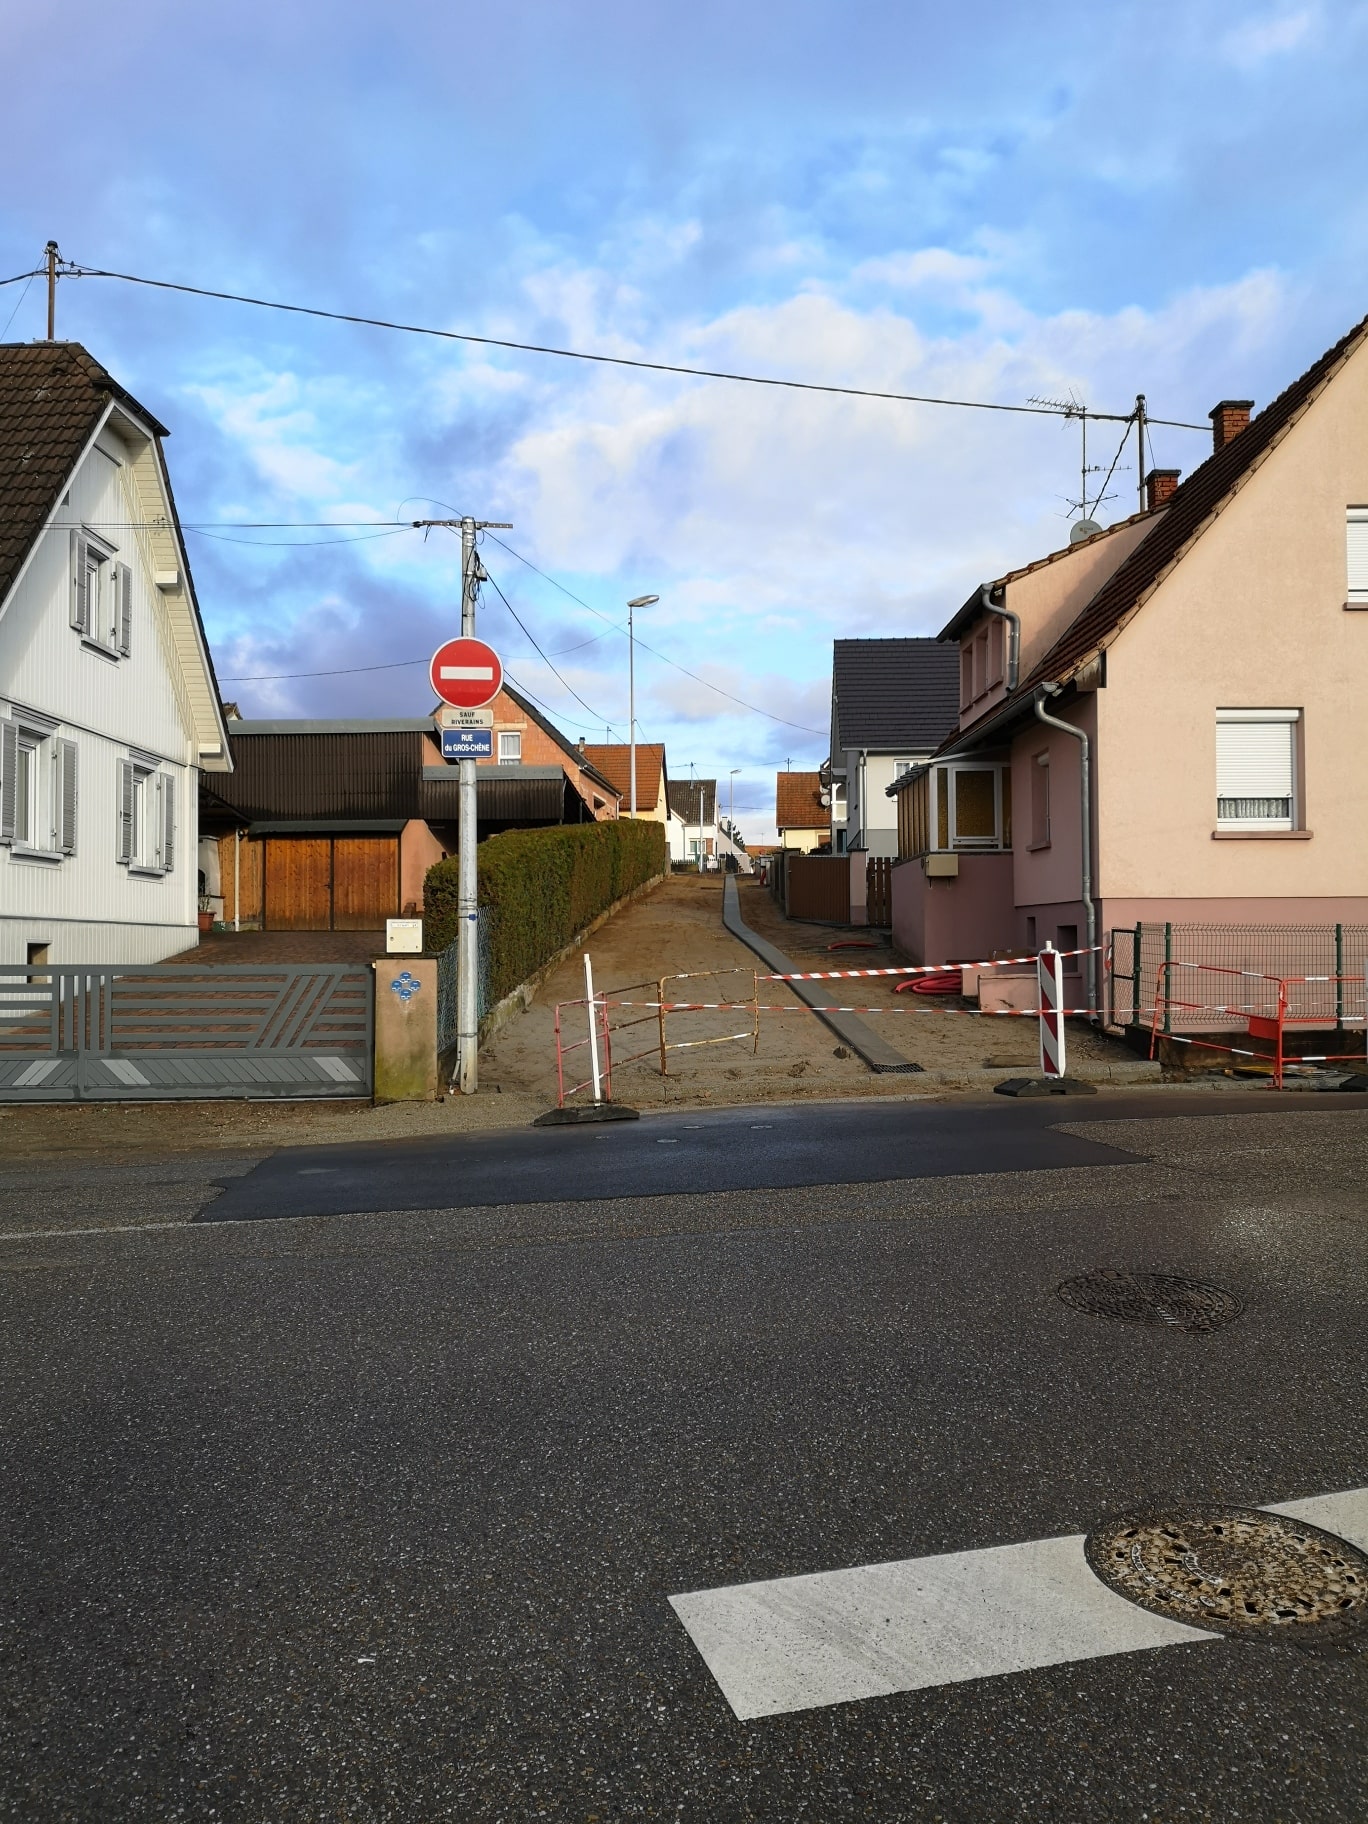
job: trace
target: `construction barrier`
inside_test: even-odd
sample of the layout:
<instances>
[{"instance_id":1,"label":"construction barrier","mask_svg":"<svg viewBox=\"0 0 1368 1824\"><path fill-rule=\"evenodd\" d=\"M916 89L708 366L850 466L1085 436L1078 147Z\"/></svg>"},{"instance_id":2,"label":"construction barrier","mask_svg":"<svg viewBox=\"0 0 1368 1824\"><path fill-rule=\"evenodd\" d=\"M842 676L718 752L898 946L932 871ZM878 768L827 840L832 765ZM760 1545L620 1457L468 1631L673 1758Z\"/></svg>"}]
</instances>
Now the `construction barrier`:
<instances>
[{"instance_id":1,"label":"construction barrier","mask_svg":"<svg viewBox=\"0 0 1368 1824\"><path fill-rule=\"evenodd\" d=\"M1273 975L1218 965L1167 960L1159 965L1151 1024L1150 1057L1156 1057L1161 1041L1271 1063L1274 1088L1281 1088L1288 1065L1368 1064L1368 1025L1364 975ZM1355 1050L1287 1052L1288 1034L1298 1031L1342 1034L1363 1028L1364 1038ZM1200 992L1209 977L1230 983L1230 995L1213 1002L1189 999L1172 992L1173 977L1181 971L1180 986L1197 976L1190 992ZM1267 1050L1224 1043L1212 1033L1241 1026L1248 1037L1263 1043ZM1206 1037L1171 1031L1175 1014L1186 1024L1211 1029Z\"/></svg>"},{"instance_id":2,"label":"construction barrier","mask_svg":"<svg viewBox=\"0 0 1368 1824\"><path fill-rule=\"evenodd\" d=\"M683 972L595 993L589 956L585 955L586 997L556 1004L554 1022L559 1107L584 1090L592 1090L594 1101L612 1101L612 1069L651 1059L662 1077L669 1076L668 1053L751 1040L752 1055L758 1054L762 1013L840 1013L893 1018L932 1015L977 1018L1031 1018L1041 1022L1041 1071L1052 1078L1065 1074L1064 1019L1099 1016L1098 1007L1063 1007L1062 958L1090 954L1089 947L1059 953L1047 945L1044 953L965 964L904 965L879 968L771 973L737 970ZM764 982L815 981L897 977L910 978L904 985L935 976L961 981L961 973L1027 966L1036 967L1040 1006L1024 1008L901 1007L761 1002L759 985ZM751 1019L743 1030L701 1037L669 1038L671 1015L746 1013ZM750 996L712 1001L667 998L668 984L718 978L737 975L751 982ZM649 1024L656 1026L652 1043L623 1056L620 1035ZM581 1049L590 1053L590 1076L567 1085L566 1060ZM584 1008L585 1038L569 1038L571 1016ZM623 998L643 989L655 990L653 998L641 1000ZM632 1017L614 1020L615 1011Z\"/></svg>"}]
</instances>

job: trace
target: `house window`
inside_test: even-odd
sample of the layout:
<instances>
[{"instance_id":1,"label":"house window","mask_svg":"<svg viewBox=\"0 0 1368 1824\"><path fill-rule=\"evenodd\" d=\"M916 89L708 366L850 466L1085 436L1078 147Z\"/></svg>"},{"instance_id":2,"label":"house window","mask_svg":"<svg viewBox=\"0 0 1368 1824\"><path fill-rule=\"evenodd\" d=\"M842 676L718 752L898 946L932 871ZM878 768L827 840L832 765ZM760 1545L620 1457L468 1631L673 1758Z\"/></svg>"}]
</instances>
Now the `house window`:
<instances>
[{"instance_id":1,"label":"house window","mask_svg":"<svg viewBox=\"0 0 1368 1824\"><path fill-rule=\"evenodd\" d=\"M1292 829L1297 826L1297 734L1301 711L1290 710L1218 710L1217 717L1217 829L1244 830Z\"/></svg>"},{"instance_id":2,"label":"house window","mask_svg":"<svg viewBox=\"0 0 1368 1824\"><path fill-rule=\"evenodd\" d=\"M119 762L120 790L118 813L118 861L135 873L169 874L174 871L176 843L176 781L171 775L158 772L153 765L134 759Z\"/></svg>"},{"instance_id":3,"label":"house window","mask_svg":"<svg viewBox=\"0 0 1368 1824\"><path fill-rule=\"evenodd\" d=\"M953 838L955 847L996 847L998 842L997 785L998 769L994 767L954 767L950 774L953 799Z\"/></svg>"},{"instance_id":4,"label":"house window","mask_svg":"<svg viewBox=\"0 0 1368 1824\"><path fill-rule=\"evenodd\" d=\"M895 781L901 778L906 774L914 770L916 763L908 759L895 759L893 763L893 776Z\"/></svg>"},{"instance_id":5,"label":"house window","mask_svg":"<svg viewBox=\"0 0 1368 1824\"><path fill-rule=\"evenodd\" d=\"M83 528L70 534L70 622L87 643L113 655L127 656L131 647L132 577L128 565L116 561L116 549Z\"/></svg>"},{"instance_id":6,"label":"house window","mask_svg":"<svg viewBox=\"0 0 1368 1824\"><path fill-rule=\"evenodd\" d=\"M1050 845L1050 768L1048 752L1041 752L1033 757L1031 768L1031 849Z\"/></svg>"},{"instance_id":7,"label":"house window","mask_svg":"<svg viewBox=\"0 0 1368 1824\"><path fill-rule=\"evenodd\" d=\"M54 723L16 712L0 724L0 840L10 845L15 852L55 858L74 853L76 837L77 753L75 743L57 736Z\"/></svg>"},{"instance_id":8,"label":"house window","mask_svg":"<svg viewBox=\"0 0 1368 1824\"><path fill-rule=\"evenodd\" d=\"M502 764L519 764L521 760L521 731L501 731L498 736L498 761Z\"/></svg>"},{"instance_id":9,"label":"house window","mask_svg":"<svg viewBox=\"0 0 1368 1824\"><path fill-rule=\"evenodd\" d=\"M1350 603L1368 606L1368 506L1352 506L1347 509L1346 524L1347 564L1347 599Z\"/></svg>"}]
</instances>

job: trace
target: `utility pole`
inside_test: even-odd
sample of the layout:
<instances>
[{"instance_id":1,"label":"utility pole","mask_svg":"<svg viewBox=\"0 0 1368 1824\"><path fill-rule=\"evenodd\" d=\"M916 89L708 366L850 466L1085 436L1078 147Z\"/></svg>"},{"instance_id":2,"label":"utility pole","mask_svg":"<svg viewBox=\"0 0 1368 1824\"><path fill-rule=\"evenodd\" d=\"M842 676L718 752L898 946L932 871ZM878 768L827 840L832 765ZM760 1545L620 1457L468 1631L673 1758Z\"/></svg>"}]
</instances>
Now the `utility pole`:
<instances>
[{"instance_id":1,"label":"utility pole","mask_svg":"<svg viewBox=\"0 0 1368 1824\"><path fill-rule=\"evenodd\" d=\"M1137 465L1139 508L1143 512L1146 506L1145 485L1145 459L1144 444L1145 434L1146 396L1141 393L1136 396L1135 414L1137 430Z\"/></svg>"},{"instance_id":2,"label":"utility pole","mask_svg":"<svg viewBox=\"0 0 1368 1824\"><path fill-rule=\"evenodd\" d=\"M478 897L477 852L478 833L476 760L463 758L458 763L457 1085L462 1094L474 1094L478 1087ZM461 635L467 638L475 638L475 612L479 584L484 575L476 550L476 533L486 529L513 529L508 522L482 522L466 515L458 521L414 520L414 527L459 527L462 547Z\"/></svg>"},{"instance_id":3,"label":"utility pole","mask_svg":"<svg viewBox=\"0 0 1368 1824\"><path fill-rule=\"evenodd\" d=\"M51 341L55 340L55 315L58 253L58 243L54 240L48 240L45 251L47 276L47 340Z\"/></svg>"}]
</instances>

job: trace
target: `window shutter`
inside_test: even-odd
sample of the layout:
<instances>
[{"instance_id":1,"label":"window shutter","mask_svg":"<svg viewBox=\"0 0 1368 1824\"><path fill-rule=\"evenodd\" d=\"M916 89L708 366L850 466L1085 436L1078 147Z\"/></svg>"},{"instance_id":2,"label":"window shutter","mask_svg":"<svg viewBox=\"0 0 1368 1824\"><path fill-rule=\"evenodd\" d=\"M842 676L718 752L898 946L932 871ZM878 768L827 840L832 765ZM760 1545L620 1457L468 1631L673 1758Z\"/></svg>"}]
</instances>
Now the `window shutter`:
<instances>
[{"instance_id":1,"label":"window shutter","mask_svg":"<svg viewBox=\"0 0 1368 1824\"><path fill-rule=\"evenodd\" d=\"M12 842L15 834L17 799L18 745L18 727L11 719L0 721L0 841Z\"/></svg>"},{"instance_id":2,"label":"window shutter","mask_svg":"<svg viewBox=\"0 0 1368 1824\"><path fill-rule=\"evenodd\" d=\"M173 872L175 855L175 793L176 781L172 775L162 775L160 781L162 824L161 866L166 873Z\"/></svg>"},{"instance_id":3,"label":"window shutter","mask_svg":"<svg viewBox=\"0 0 1368 1824\"><path fill-rule=\"evenodd\" d=\"M120 760L119 765L119 813L117 847L117 859L122 864L130 864L132 857L136 783L132 761Z\"/></svg>"},{"instance_id":4,"label":"window shutter","mask_svg":"<svg viewBox=\"0 0 1368 1824\"><path fill-rule=\"evenodd\" d=\"M1368 508L1351 508L1347 517L1347 546L1348 600L1368 603Z\"/></svg>"},{"instance_id":5,"label":"window shutter","mask_svg":"<svg viewBox=\"0 0 1368 1824\"><path fill-rule=\"evenodd\" d=\"M131 571L128 565L122 563L115 566L115 582L117 611L118 651L127 657L131 649L132 585Z\"/></svg>"},{"instance_id":6,"label":"window shutter","mask_svg":"<svg viewBox=\"0 0 1368 1824\"><path fill-rule=\"evenodd\" d=\"M69 540L71 568L70 591L70 620L73 627L83 635L89 633L88 544L84 536L73 528Z\"/></svg>"},{"instance_id":7,"label":"window shutter","mask_svg":"<svg viewBox=\"0 0 1368 1824\"><path fill-rule=\"evenodd\" d=\"M63 739L57 743L58 769L58 846L63 854L73 854L76 848L77 810L77 748L75 742Z\"/></svg>"},{"instance_id":8,"label":"window shutter","mask_svg":"<svg viewBox=\"0 0 1368 1824\"><path fill-rule=\"evenodd\" d=\"M1290 827L1293 813L1295 720L1284 718L1263 720L1247 719L1217 721L1217 775L1218 821L1260 823Z\"/></svg>"}]
</instances>

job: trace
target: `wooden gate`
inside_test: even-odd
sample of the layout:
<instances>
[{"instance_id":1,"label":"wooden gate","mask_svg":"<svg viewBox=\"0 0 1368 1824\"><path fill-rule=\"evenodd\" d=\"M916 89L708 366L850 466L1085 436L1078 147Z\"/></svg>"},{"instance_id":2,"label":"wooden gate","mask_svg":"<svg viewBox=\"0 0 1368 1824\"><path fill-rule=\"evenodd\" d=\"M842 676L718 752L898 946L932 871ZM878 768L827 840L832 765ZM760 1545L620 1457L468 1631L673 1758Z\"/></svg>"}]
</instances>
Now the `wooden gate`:
<instances>
[{"instance_id":1,"label":"wooden gate","mask_svg":"<svg viewBox=\"0 0 1368 1824\"><path fill-rule=\"evenodd\" d=\"M264 845L264 928L268 930L382 930L386 920L399 914L399 838L392 836L325 837L267 836Z\"/></svg>"},{"instance_id":2,"label":"wooden gate","mask_svg":"<svg viewBox=\"0 0 1368 1824\"><path fill-rule=\"evenodd\" d=\"M787 857L787 903L785 909L788 917L832 924L848 924L850 920L850 863L847 857L822 857L791 854Z\"/></svg>"},{"instance_id":3,"label":"wooden gate","mask_svg":"<svg viewBox=\"0 0 1368 1824\"><path fill-rule=\"evenodd\" d=\"M866 909L867 921L870 926L892 927L891 886L892 860L888 857L870 857L867 862L866 873Z\"/></svg>"}]
</instances>

